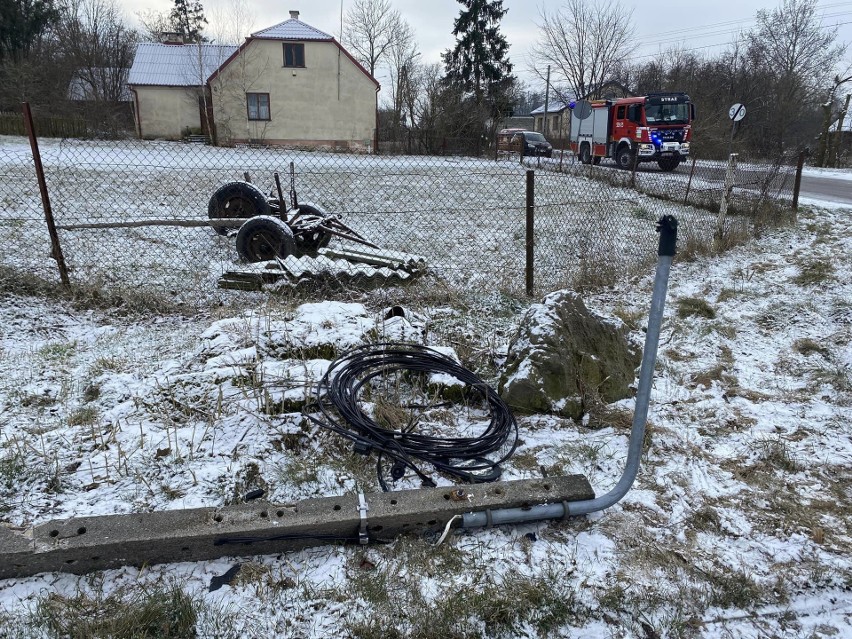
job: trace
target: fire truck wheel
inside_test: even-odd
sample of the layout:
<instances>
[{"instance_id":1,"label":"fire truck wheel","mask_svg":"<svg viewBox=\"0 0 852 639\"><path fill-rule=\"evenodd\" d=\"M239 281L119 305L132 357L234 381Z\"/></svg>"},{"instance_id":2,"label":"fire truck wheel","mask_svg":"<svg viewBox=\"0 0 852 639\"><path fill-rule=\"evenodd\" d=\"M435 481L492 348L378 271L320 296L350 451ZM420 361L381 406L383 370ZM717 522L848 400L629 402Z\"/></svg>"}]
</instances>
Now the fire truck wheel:
<instances>
[{"instance_id":1,"label":"fire truck wheel","mask_svg":"<svg viewBox=\"0 0 852 639\"><path fill-rule=\"evenodd\" d=\"M240 228L236 237L236 244L237 252L243 260L250 262L256 262L272 260L278 257L283 258L295 252L295 242L292 230L283 222L279 219L271 216L258 216L248 219Z\"/></svg>"},{"instance_id":2,"label":"fire truck wheel","mask_svg":"<svg viewBox=\"0 0 852 639\"><path fill-rule=\"evenodd\" d=\"M583 144L580 149L579 157L582 164L590 164L592 160L591 155L590 146L587 144Z\"/></svg>"},{"instance_id":3,"label":"fire truck wheel","mask_svg":"<svg viewBox=\"0 0 852 639\"><path fill-rule=\"evenodd\" d=\"M631 149L627 146L623 146L617 151L616 158L617 165L620 169L627 170L633 169L634 157Z\"/></svg>"},{"instance_id":4,"label":"fire truck wheel","mask_svg":"<svg viewBox=\"0 0 852 639\"><path fill-rule=\"evenodd\" d=\"M667 158L658 160L658 164L661 170L666 171L673 171L678 166L680 162L679 158Z\"/></svg>"},{"instance_id":5,"label":"fire truck wheel","mask_svg":"<svg viewBox=\"0 0 852 639\"><path fill-rule=\"evenodd\" d=\"M209 219L234 218L242 218L247 219L252 217L271 214L271 208L264 193L254 185L246 182L231 182L218 188L211 197L208 204L208 215ZM229 230L236 227L215 226L214 229L218 235L226 235Z\"/></svg>"}]
</instances>

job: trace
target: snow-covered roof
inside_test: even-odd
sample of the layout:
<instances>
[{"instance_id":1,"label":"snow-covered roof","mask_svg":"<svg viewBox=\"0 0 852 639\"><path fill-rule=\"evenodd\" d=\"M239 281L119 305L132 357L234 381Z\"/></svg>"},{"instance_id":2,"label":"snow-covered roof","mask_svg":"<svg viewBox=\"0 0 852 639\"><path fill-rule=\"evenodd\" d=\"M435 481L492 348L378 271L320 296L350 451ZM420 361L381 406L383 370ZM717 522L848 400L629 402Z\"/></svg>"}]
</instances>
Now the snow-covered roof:
<instances>
[{"instance_id":1,"label":"snow-covered roof","mask_svg":"<svg viewBox=\"0 0 852 639\"><path fill-rule=\"evenodd\" d=\"M547 112L551 114L559 113L563 111L567 108L567 104L559 100L553 100L549 102L547 108ZM544 114L545 110L545 106L541 104L541 106L531 111L529 115L540 115Z\"/></svg>"},{"instance_id":2,"label":"snow-covered roof","mask_svg":"<svg viewBox=\"0 0 852 639\"><path fill-rule=\"evenodd\" d=\"M313 27L297 19L291 18L281 23L257 32L251 34L251 38L266 39L291 40L333 40L332 36Z\"/></svg>"},{"instance_id":3,"label":"snow-covered roof","mask_svg":"<svg viewBox=\"0 0 852 639\"><path fill-rule=\"evenodd\" d=\"M238 48L234 45L204 44L179 44L139 43L133 65L129 72L128 85L182 86L200 86L205 84L210 75L220 67Z\"/></svg>"},{"instance_id":4,"label":"snow-covered roof","mask_svg":"<svg viewBox=\"0 0 852 639\"><path fill-rule=\"evenodd\" d=\"M841 128L841 131L846 132L852 132L852 109L846 115ZM837 131L839 119L834 121L829 128L830 132L835 132Z\"/></svg>"}]
</instances>

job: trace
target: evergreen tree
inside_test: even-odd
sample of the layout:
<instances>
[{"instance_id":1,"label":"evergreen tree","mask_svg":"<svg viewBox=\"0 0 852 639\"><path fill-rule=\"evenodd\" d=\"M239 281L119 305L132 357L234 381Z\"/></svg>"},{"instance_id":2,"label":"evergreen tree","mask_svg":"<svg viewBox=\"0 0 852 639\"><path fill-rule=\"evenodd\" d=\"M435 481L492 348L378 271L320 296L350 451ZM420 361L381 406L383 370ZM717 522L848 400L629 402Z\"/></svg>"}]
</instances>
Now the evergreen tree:
<instances>
[{"instance_id":1,"label":"evergreen tree","mask_svg":"<svg viewBox=\"0 0 852 639\"><path fill-rule=\"evenodd\" d=\"M453 35L457 38L455 48L445 52L443 57L446 71L445 82L473 95L475 102L478 106L488 105L494 116L500 109L501 103L514 82L511 63L507 59L509 45L505 37L500 32L500 21L508 10L502 8L503 0L457 0L463 7L454 23Z\"/></svg>"},{"instance_id":2,"label":"evergreen tree","mask_svg":"<svg viewBox=\"0 0 852 639\"><path fill-rule=\"evenodd\" d=\"M28 57L29 53L39 40L59 18L59 14L50 0L0 0L0 63L5 59L11 59L15 60Z\"/></svg>"},{"instance_id":3,"label":"evergreen tree","mask_svg":"<svg viewBox=\"0 0 852 639\"><path fill-rule=\"evenodd\" d=\"M208 40L201 33L204 27L208 22L204 14L203 6L199 0L174 0L174 6L170 14L170 18L175 30L183 36L185 42L205 42Z\"/></svg>"}]
</instances>

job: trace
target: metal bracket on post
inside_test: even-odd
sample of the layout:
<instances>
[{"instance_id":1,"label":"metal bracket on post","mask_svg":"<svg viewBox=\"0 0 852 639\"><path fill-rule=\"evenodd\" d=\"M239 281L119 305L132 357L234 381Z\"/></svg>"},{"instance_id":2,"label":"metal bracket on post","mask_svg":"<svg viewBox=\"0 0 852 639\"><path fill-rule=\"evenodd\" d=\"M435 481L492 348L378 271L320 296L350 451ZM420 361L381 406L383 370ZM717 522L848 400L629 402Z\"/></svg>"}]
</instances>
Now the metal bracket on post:
<instances>
[{"instance_id":1,"label":"metal bracket on post","mask_svg":"<svg viewBox=\"0 0 852 639\"><path fill-rule=\"evenodd\" d=\"M359 501L357 509L360 517L359 542L362 545L367 545L369 542L369 538L367 528L367 512L369 511L369 507L366 501L365 495L359 492L358 497Z\"/></svg>"}]
</instances>

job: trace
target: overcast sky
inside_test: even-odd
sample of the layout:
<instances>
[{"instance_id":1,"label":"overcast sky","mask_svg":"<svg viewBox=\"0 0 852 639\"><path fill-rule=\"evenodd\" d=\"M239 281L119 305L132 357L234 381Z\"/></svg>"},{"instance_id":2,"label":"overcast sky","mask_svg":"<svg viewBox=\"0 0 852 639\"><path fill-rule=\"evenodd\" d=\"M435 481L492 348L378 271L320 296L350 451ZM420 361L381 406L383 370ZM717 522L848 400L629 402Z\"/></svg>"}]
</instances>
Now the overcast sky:
<instances>
[{"instance_id":1,"label":"overcast sky","mask_svg":"<svg viewBox=\"0 0 852 639\"><path fill-rule=\"evenodd\" d=\"M752 27L757 10L775 8L779 3L769 0L622 0L623 6L633 9L633 16L639 47L635 56L652 56L671 46L680 44L698 52L716 52L733 40L738 32ZM462 6L455 0L391 0L392 4L414 28L425 62L438 62L440 53L453 45L452 25ZM532 79L527 70L529 63L528 49L537 37L540 9L555 12L561 5L563 0L504 0L503 6L509 10L502 22L502 30L510 44L510 59L518 76L529 83ZM339 38L341 0L247 0L256 17L252 30L256 31L289 19L289 10L298 10L302 21ZM820 0L819 4L824 26L839 25L839 40L846 43L852 42L852 1ZM124 6L130 20L135 20L135 12L148 8L163 10L173 7L173 0L119 0ZM216 8L227 4L228 0L201 0L209 15L214 13ZM353 0L343 0L344 13Z\"/></svg>"}]
</instances>

